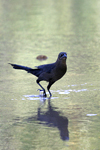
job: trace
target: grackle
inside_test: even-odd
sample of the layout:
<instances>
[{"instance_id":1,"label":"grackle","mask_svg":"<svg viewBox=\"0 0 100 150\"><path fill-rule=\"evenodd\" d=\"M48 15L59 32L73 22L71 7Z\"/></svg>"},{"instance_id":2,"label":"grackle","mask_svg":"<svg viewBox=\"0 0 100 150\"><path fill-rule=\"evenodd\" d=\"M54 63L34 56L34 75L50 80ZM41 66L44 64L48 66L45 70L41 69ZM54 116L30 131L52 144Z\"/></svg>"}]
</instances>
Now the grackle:
<instances>
[{"instance_id":1,"label":"grackle","mask_svg":"<svg viewBox=\"0 0 100 150\"><path fill-rule=\"evenodd\" d=\"M15 64L8 63L13 66L14 69L19 69L27 71L27 72L32 74L36 76L37 77L39 78L36 81L38 85L42 88L43 92L43 96L46 97L46 92L45 90L40 83L40 81L45 81L49 82L48 86L47 87L48 92L49 92L51 98L52 95L50 91L50 89L51 85L55 83L58 80L63 77L64 74L66 73L67 69L66 61L67 57L67 53L65 52L60 52L57 59L55 63L48 64L37 66L36 69L33 69L28 67Z\"/></svg>"}]
</instances>

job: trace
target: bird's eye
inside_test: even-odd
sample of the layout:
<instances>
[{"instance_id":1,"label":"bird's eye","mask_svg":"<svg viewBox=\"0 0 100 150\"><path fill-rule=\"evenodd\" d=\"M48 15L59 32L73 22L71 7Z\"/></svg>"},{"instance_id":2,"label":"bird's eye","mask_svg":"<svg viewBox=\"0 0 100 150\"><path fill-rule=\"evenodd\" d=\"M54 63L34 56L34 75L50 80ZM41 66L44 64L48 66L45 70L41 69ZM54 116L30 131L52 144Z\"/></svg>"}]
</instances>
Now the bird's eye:
<instances>
[{"instance_id":1,"label":"bird's eye","mask_svg":"<svg viewBox=\"0 0 100 150\"><path fill-rule=\"evenodd\" d=\"M62 54L59 56L62 57L64 55Z\"/></svg>"}]
</instances>

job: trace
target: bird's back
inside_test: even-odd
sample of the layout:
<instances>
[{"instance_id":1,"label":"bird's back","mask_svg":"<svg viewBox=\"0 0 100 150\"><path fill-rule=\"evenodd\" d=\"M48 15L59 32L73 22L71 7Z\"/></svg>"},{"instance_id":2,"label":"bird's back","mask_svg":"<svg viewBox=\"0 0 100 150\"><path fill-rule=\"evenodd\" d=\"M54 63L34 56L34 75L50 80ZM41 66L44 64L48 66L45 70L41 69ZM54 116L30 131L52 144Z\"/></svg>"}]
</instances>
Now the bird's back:
<instances>
[{"instance_id":1,"label":"bird's back","mask_svg":"<svg viewBox=\"0 0 100 150\"><path fill-rule=\"evenodd\" d=\"M31 72L29 72L37 76L38 78L41 74L46 73L50 74L55 67L55 63L51 63L53 64L48 64L37 66L36 65L36 69L31 69Z\"/></svg>"}]
</instances>

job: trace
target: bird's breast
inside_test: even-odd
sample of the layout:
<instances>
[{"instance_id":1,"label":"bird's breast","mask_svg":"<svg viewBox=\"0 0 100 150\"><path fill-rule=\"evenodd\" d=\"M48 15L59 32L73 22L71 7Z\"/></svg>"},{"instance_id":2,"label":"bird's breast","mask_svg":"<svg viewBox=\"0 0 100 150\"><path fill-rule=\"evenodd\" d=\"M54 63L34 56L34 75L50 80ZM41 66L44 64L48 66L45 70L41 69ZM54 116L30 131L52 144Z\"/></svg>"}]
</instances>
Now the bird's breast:
<instances>
[{"instance_id":1,"label":"bird's breast","mask_svg":"<svg viewBox=\"0 0 100 150\"><path fill-rule=\"evenodd\" d=\"M56 80L58 80L63 77L63 76L66 72L67 70L67 66L65 65L64 67L64 64L61 68L60 66L55 68L54 73L54 77L55 75Z\"/></svg>"}]
</instances>

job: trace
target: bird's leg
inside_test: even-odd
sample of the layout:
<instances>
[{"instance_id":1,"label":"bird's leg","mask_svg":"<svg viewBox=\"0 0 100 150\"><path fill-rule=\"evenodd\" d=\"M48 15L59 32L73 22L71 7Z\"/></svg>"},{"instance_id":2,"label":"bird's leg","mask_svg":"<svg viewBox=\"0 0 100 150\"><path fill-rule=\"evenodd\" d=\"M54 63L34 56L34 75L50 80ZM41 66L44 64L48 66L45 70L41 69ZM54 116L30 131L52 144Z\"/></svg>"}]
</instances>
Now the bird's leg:
<instances>
[{"instance_id":1,"label":"bird's leg","mask_svg":"<svg viewBox=\"0 0 100 150\"><path fill-rule=\"evenodd\" d=\"M49 89L48 91L50 95L51 98L52 95L50 91Z\"/></svg>"},{"instance_id":2,"label":"bird's leg","mask_svg":"<svg viewBox=\"0 0 100 150\"><path fill-rule=\"evenodd\" d=\"M42 89L43 90L39 89L37 90L43 91L43 96L46 97L47 97L45 90L41 85L37 79L37 83Z\"/></svg>"},{"instance_id":3,"label":"bird's leg","mask_svg":"<svg viewBox=\"0 0 100 150\"><path fill-rule=\"evenodd\" d=\"M49 92L51 98L52 95L49 89L50 89L51 85L55 82L50 83L50 81L47 87L48 92Z\"/></svg>"}]
</instances>

